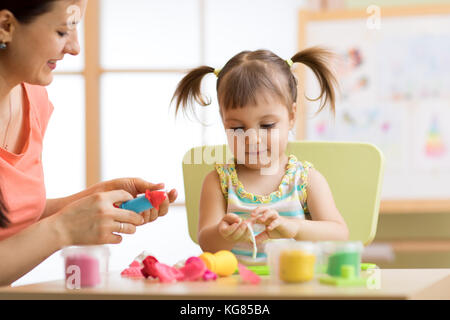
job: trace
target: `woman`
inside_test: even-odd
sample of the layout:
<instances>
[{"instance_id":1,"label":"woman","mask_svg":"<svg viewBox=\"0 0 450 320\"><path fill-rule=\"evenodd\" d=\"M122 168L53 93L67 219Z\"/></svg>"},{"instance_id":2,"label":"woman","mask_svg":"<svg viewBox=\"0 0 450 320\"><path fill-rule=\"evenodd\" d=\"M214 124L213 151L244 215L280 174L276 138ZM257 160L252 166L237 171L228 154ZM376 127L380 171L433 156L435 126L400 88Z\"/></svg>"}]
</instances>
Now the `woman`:
<instances>
[{"instance_id":1,"label":"woman","mask_svg":"<svg viewBox=\"0 0 450 320\"><path fill-rule=\"evenodd\" d=\"M115 233L133 234L137 227L166 214L170 203L176 199L177 191L172 189L159 210L153 209L140 214L117 208L113 204L129 200L148 189L155 190L163 188L164 184L153 184L137 178L120 179L99 183L77 194L62 199L46 199L41 158L43 136L53 109L44 87L53 81L52 71L65 54L76 55L80 52L76 27L84 13L88 0L2 0L0 7L0 277L0 285L8 285L15 281L62 247L72 245L115 244L121 242L121 236Z\"/></svg>"}]
</instances>

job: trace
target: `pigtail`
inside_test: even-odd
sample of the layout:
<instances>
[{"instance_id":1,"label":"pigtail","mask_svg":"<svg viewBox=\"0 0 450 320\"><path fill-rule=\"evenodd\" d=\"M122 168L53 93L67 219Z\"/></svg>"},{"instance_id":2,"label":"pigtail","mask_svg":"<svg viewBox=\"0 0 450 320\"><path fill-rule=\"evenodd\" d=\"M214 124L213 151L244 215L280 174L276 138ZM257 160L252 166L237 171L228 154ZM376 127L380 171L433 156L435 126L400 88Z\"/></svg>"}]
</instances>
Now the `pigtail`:
<instances>
[{"instance_id":1,"label":"pigtail","mask_svg":"<svg viewBox=\"0 0 450 320\"><path fill-rule=\"evenodd\" d=\"M313 72L319 82L320 88L320 95L315 99L306 98L311 101L321 101L320 106L317 112L318 113L324 109L328 103L333 113L335 113L335 99L336 101L335 89L338 85L337 79L328 66L333 55L331 52L319 47L311 47L297 53L290 59L295 63L301 63L309 67Z\"/></svg>"},{"instance_id":2,"label":"pigtail","mask_svg":"<svg viewBox=\"0 0 450 320\"><path fill-rule=\"evenodd\" d=\"M215 69L211 67L207 66L201 66L190 71L179 83L173 96L171 102L175 101L176 109L174 114L177 114L181 106L185 111L188 106L194 111L194 101L203 106L211 105L211 100L202 95L201 90L201 82L204 76L210 73L214 73Z\"/></svg>"}]
</instances>

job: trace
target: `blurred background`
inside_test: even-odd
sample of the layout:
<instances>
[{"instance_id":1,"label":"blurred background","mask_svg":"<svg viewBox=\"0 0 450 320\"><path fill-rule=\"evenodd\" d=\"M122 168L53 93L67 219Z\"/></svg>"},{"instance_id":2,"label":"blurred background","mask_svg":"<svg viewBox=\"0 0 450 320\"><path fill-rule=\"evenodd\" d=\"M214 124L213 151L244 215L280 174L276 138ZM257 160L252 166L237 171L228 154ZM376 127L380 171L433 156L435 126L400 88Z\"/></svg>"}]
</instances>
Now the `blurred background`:
<instances>
[{"instance_id":1,"label":"blurred background","mask_svg":"<svg viewBox=\"0 0 450 320\"><path fill-rule=\"evenodd\" d=\"M366 258L384 268L450 268L450 134L449 130L450 110L450 1L402 0L381 1L341 0L329 1L283 0L89 0L87 15L78 30L82 52L78 57L67 56L55 71L55 79L47 89L55 108L46 136L43 158L48 198L63 197L80 191L98 181L131 176L141 177L152 182L164 182L167 189L176 188L180 195L167 216L138 229L136 235L126 236L121 244L111 247L110 270L120 271L145 249L164 262L173 263L202 251L188 236L181 165L183 154L193 146L227 143L218 113L215 91L215 75L207 76L203 84L205 92L212 100L211 107L198 109L201 122L180 115L176 117L170 102L176 86L188 69L205 64L219 69L234 55L244 50L269 49L287 60L304 47L317 44L324 45L336 52L340 59L334 66L340 80L341 92L335 119L326 113L298 121L296 139L368 141L377 144L386 155L386 171L377 234ZM63 261L59 251L13 285L64 278ZM313 97L316 87L306 72L306 94ZM316 110L305 108L307 114Z\"/></svg>"}]
</instances>

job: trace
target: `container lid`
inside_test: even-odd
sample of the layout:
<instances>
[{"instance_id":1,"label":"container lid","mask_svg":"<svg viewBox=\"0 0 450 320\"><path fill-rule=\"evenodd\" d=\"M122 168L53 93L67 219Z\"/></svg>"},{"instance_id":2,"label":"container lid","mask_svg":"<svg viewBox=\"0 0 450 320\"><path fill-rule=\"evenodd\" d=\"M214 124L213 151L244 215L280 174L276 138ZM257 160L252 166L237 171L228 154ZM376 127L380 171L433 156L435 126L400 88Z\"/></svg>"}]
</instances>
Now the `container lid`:
<instances>
[{"instance_id":1,"label":"container lid","mask_svg":"<svg viewBox=\"0 0 450 320\"><path fill-rule=\"evenodd\" d=\"M364 247L361 241L327 241L325 242L321 242L320 241L319 246L322 252L326 254L328 253L341 252L362 252Z\"/></svg>"},{"instance_id":2,"label":"container lid","mask_svg":"<svg viewBox=\"0 0 450 320\"><path fill-rule=\"evenodd\" d=\"M61 251L61 255L64 257L72 256L75 255L86 254L90 255L99 256L109 257L110 253L108 246L104 245L92 245L90 246L74 246L64 247Z\"/></svg>"},{"instance_id":3,"label":"container lid","mask_svg":"<svg viewBox=\"0 0 450 320\"><path fill-rule=\"evenodd\" d=\"M292 239L278 239L280 240L267 242L265 248L267 252L274 250L303 250L311 253L315 253L317 251L316 244L310 241L296 241Z\"/></svg>"}]
</instances>

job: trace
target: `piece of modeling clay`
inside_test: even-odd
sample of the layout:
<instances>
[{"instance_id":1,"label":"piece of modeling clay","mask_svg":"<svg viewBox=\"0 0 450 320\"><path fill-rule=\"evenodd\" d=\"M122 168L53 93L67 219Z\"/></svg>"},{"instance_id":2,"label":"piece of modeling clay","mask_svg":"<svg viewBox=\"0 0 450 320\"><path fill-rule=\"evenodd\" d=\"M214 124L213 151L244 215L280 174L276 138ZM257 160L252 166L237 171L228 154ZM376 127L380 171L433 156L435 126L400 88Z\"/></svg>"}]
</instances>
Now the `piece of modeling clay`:
<instances>
[{"instance_id":1,"label":"piece of modeling clay","mask_svg":"<svg viewBox=\"0 0 450 320\"><path fill-rule=\"evenodd\" d=\"M248 223L247 225L250 232L252 245L253 245L252 259L256 259L257 252L257 248L256 241L253 229L251 223Z\"/></svg>"},{"instance_id":2,"label":"piece of modeling clay","mask_svg":"<svg viewBox=\"0 0 450 320\"><path fill-rule=\"evenodd\" d=\"M153 208L159 209L160 204L165 200L167 196L166 192L162 191L154 191L146 190L145 195L140 196L128 201L122 203L119 207L120 208L133 211L137 213L140 213L146 210Z\"/></svg>"},{"instance_id":3,"label":"piece of modeling clay","mask_svg":"<svg viewBox=\"0 0 450 320\"><path fill-rule=\"evenodd\" d=\"M185 266L179 269L184 275L183 280L190 281L195 281L203 277L204 274L207 269L205 264L200 258L196 257L192 257L187 260L186 261Z\"/></svg>"},{"instance_id":4,"label":"piece of modeling clay","mask_svg":"<svg viewBox=\"0 0 450 320\"><path fill-rule=\"evenodd\" d=\"M202 277L204 281L216 280L218 278L217 274L213 272L208 269L206 269L205 273L204 271L203 277Z\"/></svg>"},{"instance_id":5,"label":"piece of modeling clay","mask_svg":"<svg viewBox=\"0 0 450 320\"><path fill-rule=\"evenodd\" d=\"M257 253L257 247L255 235L256 236L258 235L265 230L265 225L261 224L255 224L251 222L247 222L247 225L251 235L251 241L253 246L252 259L256 259Z\"/></svg>"},{"instance_id":6,"label":"piece of modeling clay","mask_svg":"<svg viewBox=\"0 0 450 320\"><path fill-rule=\"evenodd\" d=\"M155 257L151 256L147 256L142 262L144 266L141 271L142 271L143 275L147 278L150 276L155 278L158 276L156 270L154 266L158 261Z\"/></svg>"},{"instance_id":7,"label":"piece of modeling clay","mask_svg":"<svg viewBox=\"0 0 450 320\"><path fill-rule=\"evenodd\" d=\"M142 273L140 266L138 267L130 267L122 271L121 274L122 276L131 278L136 279L144 278L144 276Z\"/></svg>"},{"instance_id":8,"label":"piece of modeling clay","mask_svg":"<svg viewBox=\"0 0 450 320\"><path fill-rule=\"evenodd\" d=\"M256 274L247 268L243 265L242 264L238 264L238 267L239 273L244 283L259 284L261 280L261 278Z\"/></svg>"},{"instance_id":9,"label":"piece of modeling clay","mask_svg":"<svg viewBox=\"0 0 450 320\"><path fill-rule=\"evenodd\" d=\"M138 261L134 260L129 266L130 267L141 267L141 265Z\"/></svg>"},{"instance_id":10,"label":"piece of modeling clay","mask_svg":"<svg viewBox=\"0 0 450 320\"><path fill-rule=\"evenodd\" d=\"M182 280L185 276L183 272L180 270L176 268L157 262L155 262L153 266L154 269L157 277L160 281L165 283L168 282L175 282L178 280Z\"/></svg>"}]
</instances>

